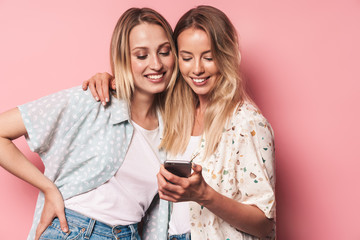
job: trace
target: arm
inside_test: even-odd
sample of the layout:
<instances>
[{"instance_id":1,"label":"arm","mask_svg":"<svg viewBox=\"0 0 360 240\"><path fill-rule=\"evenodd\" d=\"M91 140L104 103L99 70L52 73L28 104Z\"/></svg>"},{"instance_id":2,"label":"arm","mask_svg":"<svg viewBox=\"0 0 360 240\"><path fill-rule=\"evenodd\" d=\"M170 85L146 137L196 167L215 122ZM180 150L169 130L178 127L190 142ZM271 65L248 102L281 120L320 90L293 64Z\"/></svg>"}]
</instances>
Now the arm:
<instances>
[{"instance_id":1,"label":"arm","mask_svg":"<svg viewBox=\"0 0 360 240\"><path fill-rule=\"evenodd\" d=\"M162 165L157 176L158 180L159 192L159 197L165 200L174 202L187 201L194 201L210 210L210 211L239 230L258 237L266 237L271 232L273 224L271 220L267 218L263 212L255 206L251 205L243 204L227 197L217 192L207 184L201 174L202 168L199 164L193 167L194 173L188 178L181 178L168 172Z\"/></svg>"},{"instance_id":2,"label":"arm","mask_svg":"<svg viewBox=\"0 0 360 240\"><path fill-rule=\"evenodd\" d=\"M98 101L100 100L104 106L109 102L109 86L110 84L112 90L116 90L115 81L114 77L108 73L104 72L105 73L98 73L93 76L89 79L83 82L82 86L83 90L87 90L88 86L94 98Z\"/></svg>"},{"instance_id":3,"label":"arm","mask_svg":"<svg viewBox=\"0 0 360 240\"><path fill-rule=\"evenodd\" d=\"M29 183L44 193L45 197L45 203L40 222L36 232L36 239L38 239L42 233L51 222L56 215L59 219L64 232L68 231L64 210L64 203L61 194L53 182L49 180L46 176L27 159L15 145L12 141L13 140L27 133L20 112L17 108L15 108L4 113L0 114L0 166L21 179Z\"/></svg>"}]
</instances>

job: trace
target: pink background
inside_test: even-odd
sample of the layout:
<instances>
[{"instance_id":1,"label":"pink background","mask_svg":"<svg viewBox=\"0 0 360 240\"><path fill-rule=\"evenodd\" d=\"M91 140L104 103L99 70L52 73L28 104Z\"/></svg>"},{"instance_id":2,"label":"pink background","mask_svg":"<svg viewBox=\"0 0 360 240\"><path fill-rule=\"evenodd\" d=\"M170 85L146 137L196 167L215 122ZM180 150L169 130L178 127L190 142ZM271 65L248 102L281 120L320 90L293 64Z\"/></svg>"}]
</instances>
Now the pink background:
<instances>
[{"instance_id":1,"label":"pink background","mask_svg":"<svg viewBox=\"0 0 360 240\"><path fill-rule=\"evenodd\" d=\"M237 27L240 36L244 71L249 81L249 87L254 98L275 129L277 153L277 196L278 240L315 239L360 239L360 231L357 223L360 212L359 204L360 192L357 185L360 172L360 162L354 151L359 147L359 131L360 73L360 0L308 0L288 1L284 0L262 1L258 0L210 1L156 1L106 1L84 0L80 1L0 0L0 112L15 106L68 87L79 85L96 72L109 70L108 57L109 42L114 25L123 11L130 7L151 7L162 13L173 26L185 11L198 4L210 4L223 10ZM38 190L0 169L0 239L25 239L30 227ZM43 168L39 158L29 150L23 138L15 142L38 167Z\"/></svg>"}]
</instances>

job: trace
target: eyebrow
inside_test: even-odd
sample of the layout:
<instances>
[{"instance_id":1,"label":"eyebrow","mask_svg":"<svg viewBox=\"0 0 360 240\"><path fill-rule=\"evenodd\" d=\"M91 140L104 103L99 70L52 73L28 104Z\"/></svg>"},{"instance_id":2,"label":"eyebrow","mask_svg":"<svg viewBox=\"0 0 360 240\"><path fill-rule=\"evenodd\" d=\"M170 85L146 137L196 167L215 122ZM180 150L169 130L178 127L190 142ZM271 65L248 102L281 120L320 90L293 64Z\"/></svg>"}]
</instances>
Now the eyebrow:
<instances>
[{"instance_id":1,"label":"eyebrow","mask_svg":"<svg viewBox=\"0 0 360 240\"><path fill-rule=\"evenodd\" d=\"M149 48L148 47L144 47L138 46L140 47L136 47L132 49L131 48L131 52L139 49L141 50L145 50ZM158 49L159 49L165 46L166 45L170 45L170 42L166 41L168 42L165 42L159 45Z\"/></svg>"}]
</instances>

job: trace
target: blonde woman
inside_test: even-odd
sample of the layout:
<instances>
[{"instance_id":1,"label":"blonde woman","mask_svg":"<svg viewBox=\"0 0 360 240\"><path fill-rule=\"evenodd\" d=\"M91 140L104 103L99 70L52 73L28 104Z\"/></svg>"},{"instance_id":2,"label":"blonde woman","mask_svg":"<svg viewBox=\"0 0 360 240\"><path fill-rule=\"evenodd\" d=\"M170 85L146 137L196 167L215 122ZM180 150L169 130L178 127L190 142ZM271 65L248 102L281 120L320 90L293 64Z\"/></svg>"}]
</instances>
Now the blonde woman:
<instances>
[{"instance_id":1,"label":"blonde woman","mask_svg":"<svg viewBox=\"0 0 360 240\"><path fill-rule=\"evenodd\" d=\"M192 175L188 178L181 178L170 173L162 166L158 175L159 194L162 199L174 202L169 229L170 239L194 239L198 240L209 239L221 240L275 238L275 159L273 133L271 126L255 105L246 92L244 82L239 72L240 56L237 33L232 23L223 12L211 6L199 6L185 13L178 22L174 31L174 37L177 47L181 74L167 96L165 108L165 122L164 136L161 143L161 148L166 150L169 158L180 158L193 159L194 165ZM91 81L91 85L100 80L107 83L109 75L96 75ZM96 95L96 89L92 86L93 95ZM97 92L106 93L106 88Z\"/></svg>"},{"instance_id":2,"label":"blonde woman","mask_svg":"<svg viewBox=\"0 0 360 240\"><path fill-rule=\"evenodd\" d=\"M173 86L177 73L177 63L174 43L172 39L172 29L166 20L156 11L146 8L131 8L121 16L114 30L111 42L111 65L116 84L116 93L109 99L111 103L105 108L99 103L93 100L92 96L78 87L62 91L0 114L0 165L13 174L40 189L33 225L28 239L88 239L92 240L109 239L140 239L138 225L151 204L152 215L145 220L143 239L166 239L167 235L168 203L155 198L157 191L156 175L164 158L163 153L158 150L162 129L161 117L164 111L164 92L169 84ZM26 136L30 148L39 154L45 165L45 174L41 173L19 150L11 141L21 136Z\"/></svg>"},{"instance_id":3,"label":"blonde woman","mask_svg":"<svg viewBox=\"0 0 360 240\"><path fill-rule=\"evenodd\" d=\"M273 235L275 205L274 144L271 126L252 102L246 93L243 81L239 73L240 55L236 30L225 14L218 9L208 6L200 6L189 11L182 16L175 27L174 36L177 46L181 76L167 97L164 137L161 146L169 153L176 155L185 151L192 136L202 136L194 151L194 172L190 178L180 178L169 173L162 167L158 176L160 198L175 202L190 201L191 239L255 239Z\"/></svg>"}]
</instances>

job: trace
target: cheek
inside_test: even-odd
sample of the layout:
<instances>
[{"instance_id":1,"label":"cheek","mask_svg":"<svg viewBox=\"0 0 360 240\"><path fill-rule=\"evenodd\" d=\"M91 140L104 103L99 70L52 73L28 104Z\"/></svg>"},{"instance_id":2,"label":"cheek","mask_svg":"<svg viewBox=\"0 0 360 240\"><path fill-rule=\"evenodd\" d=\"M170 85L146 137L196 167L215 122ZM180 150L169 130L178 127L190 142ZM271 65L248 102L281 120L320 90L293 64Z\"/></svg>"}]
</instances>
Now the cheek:
<instances>
[{"instance_id":1,"label":"cheek","mask_svg":"<svg viewBox=\"0 0 360 240\"><path fill-rule=\"evenodd\" d=\"M170 57L168 58L167 58L163 60L163 64L169 69L173 69L175 64L175 59L174 57Z\"/></svg>"},{"instance_id":2,"label":"cheek","mask_svg":"<svg viewBox=\"0 0 360 240\"><path fill-rule=\"evenodd\" d=\"M207 71L211 74L216 75L214 74L219 74L219 70L215 63L213 62L211 63L209 63L206 67Z\"/></svg>"},{"instance_id":3,"label":"cheek","mask_svg":"<svg viewBox=\"0 0 360 240\"><path fill-rule=\"evenodd\" d=\"M182 75L186 75L189 71L189 63L187 63L183 61L179 61L179 69Z\"/></svg>"},{"instance_id":4,"label":"cheek","mask_svg":"<svg viewBox=\"0 0 360 240\"><path fill-rule=\"evenodd\" d=\"M143 72L144 68L144 64L140 62L136 61L131 61L131 69L133 74L141 74Z\"/></svg>"}]
</instances>

